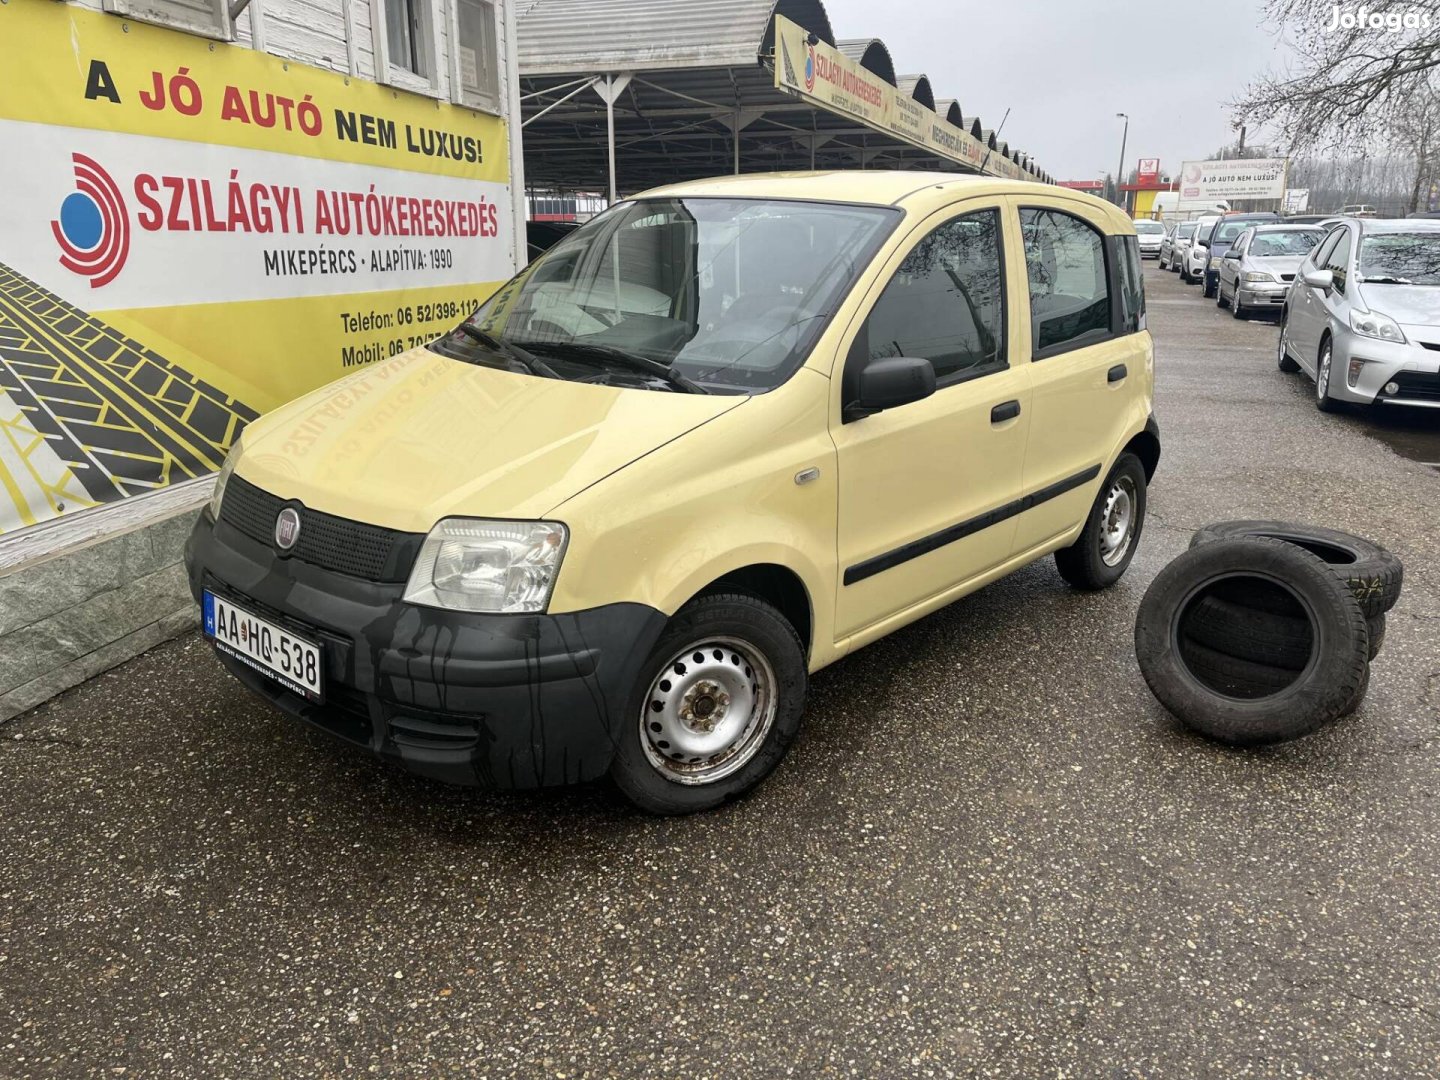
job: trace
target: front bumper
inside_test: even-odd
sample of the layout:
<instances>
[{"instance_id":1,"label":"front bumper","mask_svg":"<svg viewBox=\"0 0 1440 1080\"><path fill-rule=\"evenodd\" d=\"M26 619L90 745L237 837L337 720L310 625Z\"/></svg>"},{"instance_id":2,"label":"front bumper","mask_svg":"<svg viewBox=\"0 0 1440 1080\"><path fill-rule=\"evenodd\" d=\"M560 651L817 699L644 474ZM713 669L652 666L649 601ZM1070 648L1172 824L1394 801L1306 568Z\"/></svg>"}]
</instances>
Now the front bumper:
<instances>
[{"instance_id":1,"label":"front bumper","mask_svg":"<svg viewBox=\"0 0 1440 1080\"><path fill-rule=\"evenodd\" d=\"M1334 333L1330 395L1342 401L1440 408L1440 353L1415 344L1390 343L1359 335L1347 329ZM1365 361L1352 384L1349 370L1352 359ZM1387 393L1384 388L1391 383L1397 384L1398 392Z\"/></svg>"},{"instance_id":2,"label":"front bumper","mask_svg":"<svg viewBox=\"0 0 1440 1080\"><path fill-rule=\"evenodd\" d=\"M224 523L217 525L205 511L186 545L186 562L193 596L208 588L320 643L325 671L324 703L312 703L217 650L218 659L250 690L296 718L418 774L456 784L497 788L531 788L591 780L607 771L640 667L667 621L663 612L629 602L556 615L488 615L446 611L403 603L403 585L376 583L279 555Z\"/></svg>"},{"instance_id":3,"label":"front bumper","mask_svg":"<svg viewBox=\"0 0 1440 1080\"><path fill-rule=\"evenodd\" d=\"M1241 283L1238 294L1242 306L1260 307L1273 305L1282 306L1286 299L1290 285L1284 282L1258 283Z\"/></svg>"}]
</instances>

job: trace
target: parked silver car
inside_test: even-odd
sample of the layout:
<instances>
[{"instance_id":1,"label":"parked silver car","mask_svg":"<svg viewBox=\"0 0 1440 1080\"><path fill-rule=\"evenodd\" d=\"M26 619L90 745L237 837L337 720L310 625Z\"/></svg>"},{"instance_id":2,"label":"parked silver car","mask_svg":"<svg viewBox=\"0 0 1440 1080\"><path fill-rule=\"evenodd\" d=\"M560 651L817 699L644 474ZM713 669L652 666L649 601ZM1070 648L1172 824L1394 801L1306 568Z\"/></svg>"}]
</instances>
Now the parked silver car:
<instances>
[{"instance_id":1,"label":"parked silver car","mask_svg":"<svg viewBox=\"0 0 1440 1080\"><path fill-rule=\"evenodd\" d=\"M1302 261L1325 236L1325 232L1317 227L1280 224L1261 224L1245 229L1225 253L1221 261L1217 291L1217 307L1230 307L1235 318L1239 319L1258 309L1280 309Z\"/></svg>"},{"instance_id":2,"label":"parked silver car","mask_svg":"<svg viewBox=\"0 0 1440 1080\"><path fill-rule=\"evenodd\" d=\"M1159 268L1178 272L1185 248L1194 232L1196 223L1192 221L1179 221L1171 224L1161 245L1159 256Z\"/></svg>"},{"instance_id":3,"label":"parked silver car","mask_svg":"<svg viewBox=\"0 0 1440 1080\"><path fill-rule=\"evenodd\" d=\"M1133 224L1137 235L1138 247L1142 258L1153 257L1158 257L1161 245L1165 237L1165 227L1161 222L1148 219L1134 219Z\"/></svg>"},{"instance_id":4,"label":"parked silver car","mask_svg":"<svg viewBox=\"0 0 1440 1080\"><path fill-rule=\"evenodd\" d=\"M1282 371L1304 370L1315 379L1317 407L1328 412L1338 402L1399 404L1440 408L1440 221L1347 219L1332 229L1318 247L1304 259L1286 297L1280 329L1277 360Z\"/></svg>"}]
</instances>

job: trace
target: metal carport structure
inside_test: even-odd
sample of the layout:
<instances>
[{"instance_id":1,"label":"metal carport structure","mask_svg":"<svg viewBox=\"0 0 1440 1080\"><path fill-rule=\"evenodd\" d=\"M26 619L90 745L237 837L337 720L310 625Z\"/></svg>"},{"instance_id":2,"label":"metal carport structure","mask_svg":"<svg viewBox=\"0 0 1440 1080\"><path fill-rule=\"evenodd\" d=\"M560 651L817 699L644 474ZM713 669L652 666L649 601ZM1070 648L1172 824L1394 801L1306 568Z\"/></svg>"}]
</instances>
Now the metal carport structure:
<instances>
[{"instance_id":1,"label":"metal carport structure","mask_svg":"<svg viewBox=\"0 0 1440 1080\"><path fill-rule=\"evenodd\" d=\"M632 192L662 183L733 172L862 167L977 171L1044 180L1043 172L973 138L982 126L945 99L937 116L929 80L920 75L897 78L889 51L878 38L837 41L821 0L604 0L533 0L519 11L518 46L526 184L531 190ZM911 130L903 131L872 116L841 114L851 83L865 101L896 102ZM833 86L815 89L817 71L832 77ZM788 85L777 86L777 55ZM839 102L818 99L829 90Z\"/></svg>"}]
</instances>

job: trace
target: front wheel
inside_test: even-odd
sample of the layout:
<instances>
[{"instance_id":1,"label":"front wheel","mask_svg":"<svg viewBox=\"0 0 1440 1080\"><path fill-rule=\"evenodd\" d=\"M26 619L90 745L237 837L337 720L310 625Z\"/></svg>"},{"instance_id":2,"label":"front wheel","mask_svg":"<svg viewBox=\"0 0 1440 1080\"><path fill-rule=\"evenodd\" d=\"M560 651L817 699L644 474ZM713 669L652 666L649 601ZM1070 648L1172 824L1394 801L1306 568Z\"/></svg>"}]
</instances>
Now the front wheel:
<instances>
[{"instance_id":1,"label":"front wheel","mask_svg":"<svg viewBox=\"0 0 1440 1080\"><path fill-rule=\"evenodd\" d=\"M1323 412L1331 412L1337 410L1339 403L1330 396L1329 388L1331 375L1333 350L1331 341L1327 338L1322 344L1317 363L1315 384L1316 390L1316 407Z\"/></svg>"},{"instance_id":2,"label":"front wheel","mask_svg":"<svg viewBox=\"0 0 1440 1080\"><path fill-rule=\"evenodd\" d=\"M1237 282L1237 285L1230 301L1231 313L1236 320L1243 319L1245 315Z\"/></svg>"},{"instance_id":3,"label":"front wheel","mask_svg":"<svg viewBox=\"0 0 1440 1080\"><path fill-rule=\"evenodd\" d=\"M1294 373L1300 370L1298 363L1290 356L1286 342L1286 332L1288 320L1288 311L1282 310L1277 347L1277 359L1278 369L1283 373Z\"/></svg>"},{"instance_id":4,"label":"front wheel","mask_svg":"<svg viewBox=\"0 0 1440 1080\"><path fill-rule=\"evenodd\" d=\"M1071 546L1055 552L1055 562L1060 575L1072 586L1086 590L1099 590L1113 585L1125 573L1137 547L1145 517L1147 480L1143 465L1135 455L1127 452L1122 454L1103 483L1080 535Z\"/></svg>"},{"instance_id":5,"label":"front wheel","mask_svg":"<svg viewBox=\"0 0 1440 1080\"><path fill-rule=\"evenodd\" d=\"M1209 298L1216 294L1216 290L1212 290L1207 272L1202 271L1202 297Z\"/></svg>"},{"instance_id":6,"label":"front wheel","mask_svg":"<svg viewBox=\"0 0 1440 1080\"><path fill-rule=\"evenodd\" d=\"M631 802L650 813L670 815L705 811L748 792L775 769L798 733L808 684L805 650L793 626L774 607L747 593L723 593L703 596L686 604L670 621L641 670L628 713L622 718L610 779Z\"/></svg>"}]
</instances>

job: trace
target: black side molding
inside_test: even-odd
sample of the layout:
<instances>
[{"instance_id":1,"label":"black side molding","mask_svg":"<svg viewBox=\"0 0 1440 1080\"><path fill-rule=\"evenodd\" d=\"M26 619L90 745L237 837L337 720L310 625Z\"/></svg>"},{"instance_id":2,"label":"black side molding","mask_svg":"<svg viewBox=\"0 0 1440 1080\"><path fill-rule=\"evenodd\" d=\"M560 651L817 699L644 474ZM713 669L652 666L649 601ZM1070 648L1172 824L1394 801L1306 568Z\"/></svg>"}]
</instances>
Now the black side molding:
<instances>
[{"instance_id":1,"label":"black side molding","mask_svg":"<svg viewBox=\"0 0 1440 1080\"><path fill-rule=\"evenodd\" d=\"M1099 475L1102 465L1096 464L1080 472L1004 505L911 542L846 569L843 578L844 585L851 585L997 524L1087 483Z\"/></svg>"},{"instance_id":2,"label":"black side molding","mask_svg":"<svg viewBox=\"0 0 1440 1080\"><path fill-rule=\"evenodd\" d=\"M1128 371L1126 364L1117 364L1109 369L1107 376L1107 381L1112 384L1120 381L1127 377Z\"/></svg>"}]
</instances>

